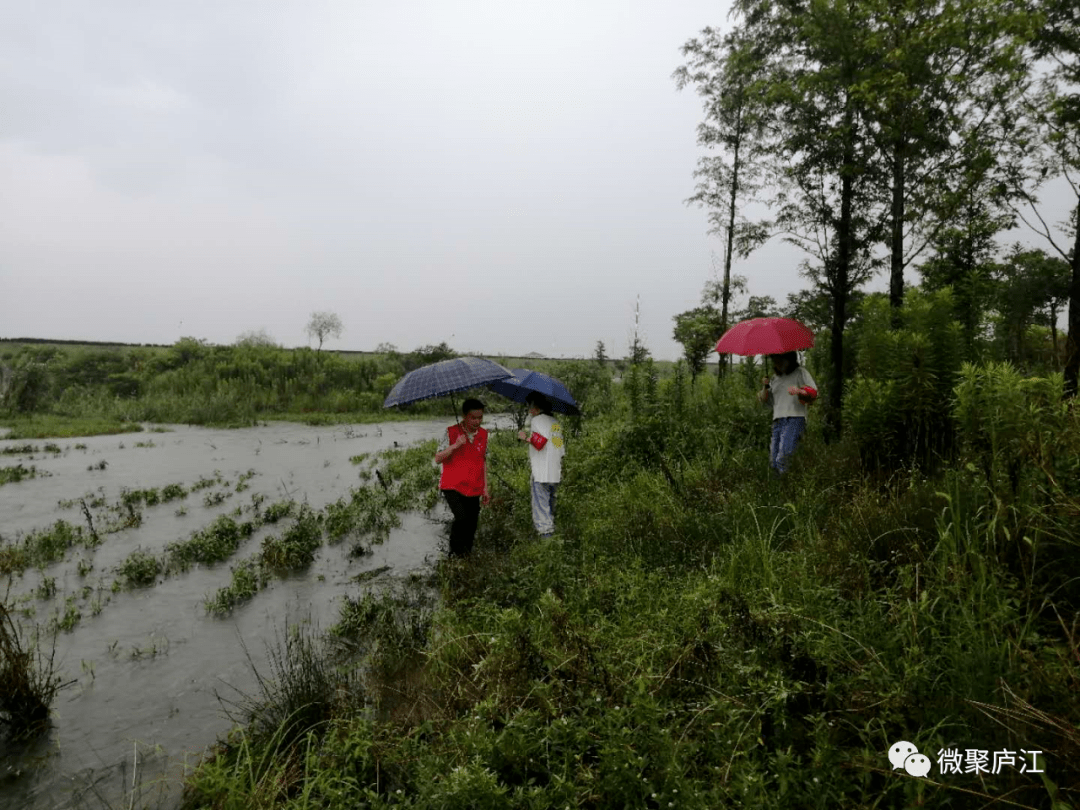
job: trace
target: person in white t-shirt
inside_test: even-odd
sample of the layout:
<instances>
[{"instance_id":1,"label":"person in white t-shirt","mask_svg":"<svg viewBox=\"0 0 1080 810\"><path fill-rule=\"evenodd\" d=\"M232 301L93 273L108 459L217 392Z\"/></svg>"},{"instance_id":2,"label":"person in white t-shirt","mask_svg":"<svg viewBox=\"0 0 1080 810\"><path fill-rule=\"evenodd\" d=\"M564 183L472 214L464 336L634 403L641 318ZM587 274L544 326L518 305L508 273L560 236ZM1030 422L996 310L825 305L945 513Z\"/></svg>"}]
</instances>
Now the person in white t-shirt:
<instances>
[{"instance_id":1,"label":"person in white t-shirt","mask_svg":"<svg viewBox=\"0 0 1080 810\"><path fill-rule=\"evenodd\" d=\"M530 443L529 455L531 466L532 509L534 526L541 537L551 537L554 533L555 496L556 488L561 480L561 462L566 450L561 425L552 414L550 401L544 395L533 392L528 395L526 402L529 407L530 420L529 431L519 431L518 439Z\"/></svg>"},{"instance_id":2,"label":"person in white t-shirt","mask_svg":"<svg viewBox=\"0 0 1080 810\"><path fill-rule=\"evenodd\" d=\"M762 404L772 405L773 411L772 437L770 447L770 467L779 475L785 471L787 458L794 451L805 428L808 407L818 396L817 386L809 372L799 364L797 352L793 351L782 354L771 355L775 374L771 380L767 377L762 379L763 386L757 397Z\"/></svg>"}]
</instances>

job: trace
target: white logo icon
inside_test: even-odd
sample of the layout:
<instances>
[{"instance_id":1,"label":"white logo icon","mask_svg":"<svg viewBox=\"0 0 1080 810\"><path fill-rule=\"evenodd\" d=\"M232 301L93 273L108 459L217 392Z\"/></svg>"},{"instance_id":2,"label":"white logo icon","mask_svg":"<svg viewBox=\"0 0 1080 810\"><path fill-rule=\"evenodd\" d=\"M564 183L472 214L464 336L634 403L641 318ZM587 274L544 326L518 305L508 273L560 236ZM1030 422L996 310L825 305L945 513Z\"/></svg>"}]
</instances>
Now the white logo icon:
<instances>
[{"instance_id":1,"label":"white logo icon","mask_svg":"<svg viewBox=\"0 0 1080 810\"><path fill-rule=\"evenodd\" d=\"M917 777L923 777L927 775L931 767L931 761L927 756L919 753L910 754L905 760L904 765L905 770L911 775Z\"/></svg>"},{"instance_id":2,"label":"white logo icon","mask_svg":"<svg viewBox=\"0 0 1080 810\"><path fill-rule=\"evenodd\" d=\"M924 777L930 772L931 763L928 757L919 753L915 745L906 741L899 741L890 747L888 755L894 770L902 768L911 775L917 777Z\"/></svg>"}]
</instances>

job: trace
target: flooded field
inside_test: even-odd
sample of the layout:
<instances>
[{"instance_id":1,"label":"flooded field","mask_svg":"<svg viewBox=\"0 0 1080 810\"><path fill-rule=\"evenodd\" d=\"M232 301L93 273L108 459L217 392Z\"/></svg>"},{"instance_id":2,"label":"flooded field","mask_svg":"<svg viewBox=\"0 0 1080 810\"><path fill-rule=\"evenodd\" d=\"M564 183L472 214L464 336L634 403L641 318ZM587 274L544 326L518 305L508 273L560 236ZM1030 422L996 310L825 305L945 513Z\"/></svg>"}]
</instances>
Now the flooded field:
<instances>
[{"instance_id":1,"label":"flooded field","mask_svg":"<svg viewBox=\"0 0 1080 810\"><path fill-rule=\"evenodd\" d=\"M175 778L232 726L218 698L254 693L256 682L248 656L264 672L268 646L289 622L309 622L324 629L335 623L340 599L429 566L444 544L442 522L448 514L441 503L429 514L409 513L371 553L354 556L350 543L323 544L304 572L271 581L254 597L223 616L207 611L207 601L230 581L232 565L258 551L262 539L285 525L261 524L226 561L175 571L163 570L139 587L119 569L138 548L154 559L226 514L239 521L262 507L290 500L320 510L360 486L379 485L372 476L375 453L437 437L449 420L355 426L315 427L279 423L250 429L218 430L179 426L160 432L54 440L0 440L0 468L21 467L26 473L0 486L0 534L5 544L63 521L99 535L99 546L69 548L64 560L11 575L8 598L24 627L57 627L56 659L61 676L76 682L57 694L50 731L29 746L0 748L0 808L14 810L33 808L127 806L133 779L145 784L165 774L173 777L168 805L180 798ZM130 494L155 490L153 498Z\"/></svg>"}]
</instances>

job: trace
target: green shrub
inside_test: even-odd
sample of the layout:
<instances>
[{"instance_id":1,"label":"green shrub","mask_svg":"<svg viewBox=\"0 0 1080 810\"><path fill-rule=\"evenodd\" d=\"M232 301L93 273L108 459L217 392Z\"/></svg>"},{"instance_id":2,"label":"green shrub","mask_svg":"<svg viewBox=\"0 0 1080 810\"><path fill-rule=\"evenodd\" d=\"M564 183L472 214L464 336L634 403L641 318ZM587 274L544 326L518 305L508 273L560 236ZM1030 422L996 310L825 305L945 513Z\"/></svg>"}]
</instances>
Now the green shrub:
<instances>
[{"instance_id":1,"label":"green shrub","mask_svg":"<svg viewBox=\"0 0 1080 810\"><path fill-rule=\"evenodd\" d=\"M36 467L32 466L28 468L20 464L19 465L6 467L0 467L0 486L9 483L15 483L26 479L30 479L36 477L37 473Z\"/></svg>"},{"instance_id":2,"label":"green shrub","mask_svg":"<svg viewBox=\"0 0 1080 810\"><path fill-rule=\"evenodd\" d=\"M249 600L266 585L268 578L261 565L260 557L242 561L232 569L231 584L218 590L214 597L206 602L208 612L220 614L225 614L241 603Z\"/></svg>"},{"instance_id":3,"label":"green shrub","mask_svg":"<svg viewBox=\"0 0 1080 810\"><path fill-rule=\"evenodd\" d=\"M295 569L306 568L313 560L322 543L322 517L305 504L300 507L294 522L280 537L269 536L264 539L262 545L262 559L264 564L272 568Z\"/></svg>"},{"instance_id":4,"label":"green shrub","mask_svg":"<svg viewBox=\"0 0 1080 810\"><path fill-rule=\"evenodd\" d=\"M255 528L251 523L239 524L229 515L221 515L208 526L196 532L186 541L170 544L166 550L171 565L184 571L194 563L210 565L223 561L236 552L243 538L249 536Z\"/></svg>"},{"instance_id":5,"label":"green shrub","mask_svg":"<svg viewBox=\"0 0 1080 810\"><path fill-rule=\"evenodd\" d=\"M117 573L124 578L128 586L140 587L154 584L158 575L163 571L163 565L160 559L139 548L132 552L117 569Z\"/></svg>"},{"instance_id":6,"label":"green shrub","mask_svg":"<svg viewBox=\"0 0 1080 810\"><path fill-rule=\"evenodd\" d=\"M892 328L893 312L885 296L869 295L862 303L860 328L856 331L858 370L845 393L845 424L858 444L865 466L876 470L891 469L912 463L936 467L953 449L955 427L950 414L954 387L962 357L961 325L953 319L953 301L948 289L929 294L910 288L900 313L902 328Z\"/></svg>"}]
</instances>

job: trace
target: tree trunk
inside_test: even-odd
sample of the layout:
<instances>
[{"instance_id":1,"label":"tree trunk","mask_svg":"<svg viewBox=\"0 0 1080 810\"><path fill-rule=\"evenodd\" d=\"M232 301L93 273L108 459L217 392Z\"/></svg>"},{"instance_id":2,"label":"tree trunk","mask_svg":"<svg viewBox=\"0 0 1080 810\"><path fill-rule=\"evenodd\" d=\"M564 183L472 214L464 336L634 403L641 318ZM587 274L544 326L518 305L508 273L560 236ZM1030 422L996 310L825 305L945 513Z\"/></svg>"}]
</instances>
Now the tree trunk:
<instances>
[{"instance_id":1,"label":"tree trunk","mask_svg":"<svg viewBox=\"0 0 1080 810\"><path fill-rule=\"evenodd\" d=\"M722 295L721 328L721 336L728 330L729 303L731 295L730 284L736 204L738 192L739 162L739 152L741 144L741 117L736 127L736 135L733 152L732 177L729 202L729 214L726 237L724 276ZM727 357L722 354L719 358L718 378L726 373Z\"/></svg>"},{"instance_id":2,"label":"tree trunk","mask_svg":"<svg viewBox=\"0 0 1080 810\"><path fill-rule=\"evenodd\" d=\"M1057 346L1058 342L1057 337L1057 330L1056 326L1057 312L1055 301L1051 300L1049 307L1049 317L1052 336L1051 370L1055 370L1059 367Z\"/></svg>"},{"instance_id":3,"label":"tree trunk","mask_svg":"<svg viewBox=\"0 0 1080 810\"><path fill-rule=\"evenodd\" d=\"M900 328L900 311L902 306L904 289L903 270L903 236L905 205L904 193L905 181L905 166L904 141L898 138L894 146L892 181L891 228L890 248L891 254L890 277L890 303L894 328Z\"/></svg>"},{"instance_id":4,"label":"tree trunk","mask_svg":"<svg viewBox=\"0 0 1080 810\"><path fill-rule=\"evenodd\" d=\"M826 418L826 435L835 440L841 436L844 376L843 361L843 334L846 323L846 310L850 289L851 263L853 256L853 212L854 182L852 174L854 167L855 122L849 99L846 114L846 139L842 164L840 168L841 184L840 218L837 224L837 253L832 282L833 292L832 332L830 340L831 376L828 397L829 405Z\"/></svg>"},{"instance_id":5,"label":"tree trunk","mask_svg":"<svg viewBox=\"0 0 1080 810\"><path fill-rule=\"evenodd\" d=\"M1065 346L1066 361L1064 371L1065 397L1076 397L1078 386L1078 373L1080 373L1080 202L1078 202L1076 213L1076 230L1071 260L1072 271L1068 320L1068 333Z\"/></svg>"},{"instance_id":6,"label":"tree trunk","mask_svg":"<svg viewBox=\"0 0 1080 810\"><path fill-rule=\"evenodd\" d=\"M841 182L841 215L837 230L838 250L833 276L833 306L830 345L831 371L828 396L829 407L827 411L827 434L836 440L841 436L844 375L843 366L843 336L846 320L846 311L850 270L850 245L852 180L846 176Z\"/></svg>"}]
</instances>

